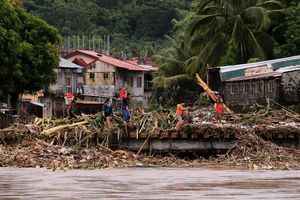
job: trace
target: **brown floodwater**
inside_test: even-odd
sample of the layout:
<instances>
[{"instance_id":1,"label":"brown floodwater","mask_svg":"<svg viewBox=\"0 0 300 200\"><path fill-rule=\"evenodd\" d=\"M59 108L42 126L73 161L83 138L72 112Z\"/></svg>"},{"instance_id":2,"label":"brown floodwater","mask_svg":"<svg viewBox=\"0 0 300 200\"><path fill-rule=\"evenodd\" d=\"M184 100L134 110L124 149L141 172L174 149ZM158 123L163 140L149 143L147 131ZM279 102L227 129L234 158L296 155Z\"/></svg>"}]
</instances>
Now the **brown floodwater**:
<instances>
[{"instance_id":1,"label":"brown floodwater","mask_svg":"<svg viewBox=\"0 0 300 200\"><path fill-rule=\"evenodd\" d=\"M46 199L52 200L85 199L89 200L100 199L124 199L128 200L133 199L143 199L152 200L161 199L165 200L170 199L194 200L203 199L295 199L300 199L300 171L257 171L223 170L199 169L176 169L154 168L136 168L97 170L89 171L84 170L58 171L54 172L43 169L28 169L6 168L0 168L0 200L15 200L22 199L35 200Z\"/></svg>"}]
</instances>

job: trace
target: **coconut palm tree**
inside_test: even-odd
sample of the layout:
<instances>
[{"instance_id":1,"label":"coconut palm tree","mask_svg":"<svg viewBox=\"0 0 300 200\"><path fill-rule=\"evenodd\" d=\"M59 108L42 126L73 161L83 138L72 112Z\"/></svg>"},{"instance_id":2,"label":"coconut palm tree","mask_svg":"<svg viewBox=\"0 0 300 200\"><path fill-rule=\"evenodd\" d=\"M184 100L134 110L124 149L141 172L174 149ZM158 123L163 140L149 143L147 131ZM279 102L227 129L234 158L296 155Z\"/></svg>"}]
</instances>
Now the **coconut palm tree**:
<instances>
[{"instance_id":1,"label":"coconut palm tree","mask_svg":"<svg viewBox=\"0 0 300 200\"><path fill-rule=\"evenodd\" d=\"M273 25L272 20L273 16L280 14L282 10L282 3L278 0L202 0L198 3L195 16L193 18L186 35L186 41L190 42L191 49L198 58L198 63L203 66L207 64L214 65L220 64L220 62L229 49L234 50L238 58L238 62L245 63L251 58L256 58L265 59L272 56L272 37L267 33ZM197 68L201 65L193 65Z\"/></svg>"}]
</instances>

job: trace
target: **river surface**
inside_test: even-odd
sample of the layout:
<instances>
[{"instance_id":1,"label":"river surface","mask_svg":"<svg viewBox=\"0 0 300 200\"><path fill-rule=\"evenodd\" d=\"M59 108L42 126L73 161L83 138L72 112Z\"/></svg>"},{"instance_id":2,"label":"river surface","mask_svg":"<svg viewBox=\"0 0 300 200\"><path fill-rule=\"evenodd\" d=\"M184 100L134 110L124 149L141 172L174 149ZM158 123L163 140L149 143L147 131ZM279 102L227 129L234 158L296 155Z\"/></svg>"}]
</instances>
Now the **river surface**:
<instances>
[{"instance_id":1,"label":"river surface","mask_svg":"<svg viewBox=\"0 0 300 200\"><path fill-rule=\"evenodd\" d=\"M247 171L225 170L193 169L177 169L143 168L113 169L87 171L83 170L65 171L67 172L59 171L54 172L43 169L30 169L0 168L0 200L16 200L21 199L36 200L45 199L54 200L85 199L89 200L100 199L127 199L125 200L136 199L154 200L159 199L180 199L184 200L195 199L273 199L300 199L300 171Z\"/></svg>"}]
</instances>

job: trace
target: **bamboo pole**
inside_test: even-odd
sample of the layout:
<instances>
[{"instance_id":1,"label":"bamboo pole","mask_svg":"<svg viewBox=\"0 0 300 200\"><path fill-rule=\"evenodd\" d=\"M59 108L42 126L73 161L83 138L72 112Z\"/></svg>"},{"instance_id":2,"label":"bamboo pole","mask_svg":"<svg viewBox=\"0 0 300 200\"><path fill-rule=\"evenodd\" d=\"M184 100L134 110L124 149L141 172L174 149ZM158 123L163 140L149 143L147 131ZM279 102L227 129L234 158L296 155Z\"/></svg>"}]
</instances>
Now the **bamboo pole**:
<instances>
[{"instance_id":1,"label":"bamboo pole","mask_svg":"<svg viewBox=\"0 0 300 200\"><path fill-rule=\"evenodd\" d=\"M212 91L206 83L200 78L199 74L196 74L196 77L198 85L200 85L208 95L214 102L216 102L218 98L215 94L214 91ZM233 113L233 111L223 103L223 104L225 111L227 111L229 113Z\"/></svg>"}]
</instances>

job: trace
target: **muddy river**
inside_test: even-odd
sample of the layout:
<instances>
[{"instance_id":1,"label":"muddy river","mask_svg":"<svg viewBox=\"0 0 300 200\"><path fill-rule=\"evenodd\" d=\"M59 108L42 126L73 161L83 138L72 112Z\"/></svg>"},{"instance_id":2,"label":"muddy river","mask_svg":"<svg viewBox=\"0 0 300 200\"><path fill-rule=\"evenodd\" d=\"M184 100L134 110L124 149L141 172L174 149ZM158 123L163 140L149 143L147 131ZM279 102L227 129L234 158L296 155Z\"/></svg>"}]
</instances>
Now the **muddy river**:
<instances>
[{"instance_id":1,"label":"muddy river","mask_svg":"<svg viewBox=\"0 0 300 200\"><path fill-rule=\"evenodd\" d=\"M180 199L184 200L193 199L270 199L300 199L300 171L243 171L229 170L223 171L219 170L197 169L177 169L143 168L115 169L87 171L82 170L66 171L67 172L59 171L54 172L42 169L28 169L0 168L0 200L37 199L35 200L45 199L54 200L83 199L91 200L96 199L152 199Z\"/></svg>"}]
</instances>

